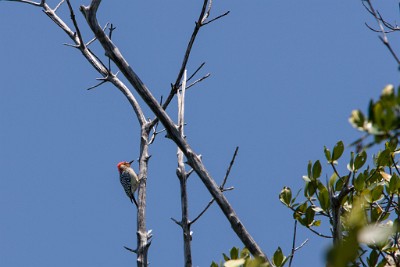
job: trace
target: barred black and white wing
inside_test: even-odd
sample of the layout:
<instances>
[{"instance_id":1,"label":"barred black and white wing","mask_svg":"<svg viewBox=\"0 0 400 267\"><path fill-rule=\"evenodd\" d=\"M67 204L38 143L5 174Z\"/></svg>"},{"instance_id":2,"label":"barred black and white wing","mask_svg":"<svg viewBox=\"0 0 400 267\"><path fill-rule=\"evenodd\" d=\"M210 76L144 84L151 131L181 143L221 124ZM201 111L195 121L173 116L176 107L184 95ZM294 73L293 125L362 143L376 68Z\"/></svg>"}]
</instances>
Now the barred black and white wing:
<instances>
[{"instance_id":1,"label":"barred black and white wing","mask_svg":"<svg viewBox=\"0 0 400 267\"><path fill-rule=\"evenodd\" d=\"M129 170L131 168L126 168L125 170L121 172L120 179L121 184L126 194L133 203L134 195L133 197L134 190L133 192L131 188L132 186L132 179L133 175L132 174Z\"/></svg>"}]
</instances>

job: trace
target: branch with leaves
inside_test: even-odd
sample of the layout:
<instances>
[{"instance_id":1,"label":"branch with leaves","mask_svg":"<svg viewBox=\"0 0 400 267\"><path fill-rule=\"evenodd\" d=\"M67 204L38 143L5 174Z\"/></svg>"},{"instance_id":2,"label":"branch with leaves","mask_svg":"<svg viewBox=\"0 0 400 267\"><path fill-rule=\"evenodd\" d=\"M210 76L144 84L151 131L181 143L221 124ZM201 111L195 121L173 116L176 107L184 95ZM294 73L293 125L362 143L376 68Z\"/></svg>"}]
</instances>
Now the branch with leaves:
<instances>
[{"instance_id":1,"label":"branch with leaves","mask_svg":"<svg viewBox=\"0 0 400 267\"><path fill-rule=\"evenodd\" d=\"M324 215L331 229L333 240L332 247L327 256L327 260L331 266L346 266L350 263L366 266L384 266L390 257L394 262L398 261L396 254L399 250L397 232L397 226L400 214L394 199L398 199L400 191L400 174L397 170L397 161L395 157L399 150L396 139L392 139L385 144L385 149L373 157L373 167L365 166L367 159L367 154L365 150L356 154L351 152L347 168L349 172L347 175L340 175L336 167L344 151L344 145L341 140L335 145L332 151L324 147L325 157L332 169L332 174L326 184L320 181L322 170L321 164L317 160L313 165L312 161L308 165L308 173L304 178L305 182L304 193L305 201L298 203L297 197L292 197L291 189L286 187L282 190L279 197L282 203L293 211L293 216L300 224L316 233L314 228L321 226L322 221L314 219L318 215ZM369 248L369 257L367 261L369 265L365 265L366 244Z\"/></svg>"}]
</instances>

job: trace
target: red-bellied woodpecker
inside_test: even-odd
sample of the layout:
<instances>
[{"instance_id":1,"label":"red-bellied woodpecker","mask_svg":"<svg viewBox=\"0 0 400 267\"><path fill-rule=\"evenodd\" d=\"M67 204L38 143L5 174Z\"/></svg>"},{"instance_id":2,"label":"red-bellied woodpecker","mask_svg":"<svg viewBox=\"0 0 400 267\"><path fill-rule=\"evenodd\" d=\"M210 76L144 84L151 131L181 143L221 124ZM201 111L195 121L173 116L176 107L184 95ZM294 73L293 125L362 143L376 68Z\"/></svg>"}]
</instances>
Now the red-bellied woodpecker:
<instances>
[{"instance_id":1,"label":"red-bellied woodpecker","mask_svg":"<svg viewBox=\"0 0 400 267\"><path fill-rule=\"evenodd\" d=\"M137 175L133 169L131 168L131 164L133 161L129 162L122 162L118 163L117 167L120 175L120 179L121 185L122 185L125 192L131 201L132 203L133 201L137 207L137 203L135 199L134 194L138 186L139 182L138 176Z\"/></svg>"}]
</instances>

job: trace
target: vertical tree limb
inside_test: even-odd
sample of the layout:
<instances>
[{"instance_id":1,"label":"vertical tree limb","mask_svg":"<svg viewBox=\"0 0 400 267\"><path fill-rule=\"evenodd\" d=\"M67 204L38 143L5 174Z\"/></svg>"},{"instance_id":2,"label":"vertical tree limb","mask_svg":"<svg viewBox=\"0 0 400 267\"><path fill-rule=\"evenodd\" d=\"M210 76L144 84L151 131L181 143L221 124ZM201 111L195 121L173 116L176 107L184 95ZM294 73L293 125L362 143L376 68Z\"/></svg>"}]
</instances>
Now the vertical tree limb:
<instances>
[{"instance_id":1,"label":"vertical tree limb","mask_svg":"<svg viewBox=\"0 0 400 267\"><path fill-rule=\"evenodd\" d=\"M181 208L182 218L180 224L183 233L184 253L184 257L185 267L192 267L191 242L192 239L191 234L189 217L188 206L187 183L188 176L185 168L184 157L183 153L178 146L177 153L178 167L176 172L180 183L181 201ZM184 122L185 104L186 83L187 73L185 69L183 76L183 80L181 90L177 92L178 104L178 125L179 131L182 137L184 137L184 128L185 120Z\"/></svg>"}]
</instances>

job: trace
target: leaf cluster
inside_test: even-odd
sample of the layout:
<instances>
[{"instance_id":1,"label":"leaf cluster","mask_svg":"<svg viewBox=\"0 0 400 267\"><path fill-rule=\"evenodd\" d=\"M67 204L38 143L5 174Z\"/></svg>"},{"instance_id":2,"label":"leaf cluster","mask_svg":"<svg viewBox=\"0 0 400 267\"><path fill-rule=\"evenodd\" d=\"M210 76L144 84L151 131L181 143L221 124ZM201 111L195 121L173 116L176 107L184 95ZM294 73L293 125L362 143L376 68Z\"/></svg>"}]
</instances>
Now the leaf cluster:
<instances>
[{"instance_id":1,"label":"leaf cluster","mask_svg":"<svg viewBox=\"0 0 400 267\"><path fill-rule=\"evenodd\" d=\"M353 110L349 119L350 124L355 128L365 133L365 136L361 137L352 144L362 147L370 147L375 144L381 143L383 141L390 141L398 138L400 134L399 127L400 129L400 87L395 91L394 85L388 84L382 91L379 100L375 101L370 101L367 114L365 114L360 110ZM368 136L372 136L374 140L364 145L362 143Z\"/></svg>"},{"instance_id":2,"label":"leaf cluster","mask_svg":"<svg viewBox=\"0 0 400 267\"><path fill-rule=\"evenodd\" d=\"M229 256L224 253L222 254L225 261L218 264L212 261L211 267L271 267L268 263L263 261L262 258L252 257L247 247L242 250L238 249L240 248L233 247L230 251ZM274 254L272 258L272 264L277 267L281 267L285 265L289 258L284 255L280 247L278 247Z\"/></svg>"},{"instance_id":3,"label":"leaf cluster","mask_svg":"<svg viewBox=\"0 0 400 267\"><path fill-rule=\"evenodd\" d=\"M384 266L388 263L389 259L399 266L400 260L398 259L400 238L398 229L400 214L399 210L400 174L396 157L399 151L397 139L391 139L385 143L385 148L372 157L372 167L366 166L367 154L365 150L358 153L350 152L350 158L347 164L347 172L341 175L336 167L344 152L344 145L342 141L337 142L333 149L324 148L325 157L330 168L329 180L321 181L322 167L320 161L309 162L307 168L307 175L303 176L304 183L303 200L299 201L298 196L292 197L292 190L288 187L284 187L279 196L280 201L293 212L293 218L319 236L333 239L333 245L327 254L327 261L333 266ZM330 227L330 233L320 233L316 229L324 223Z\"/></svg>"}]
</instances>

